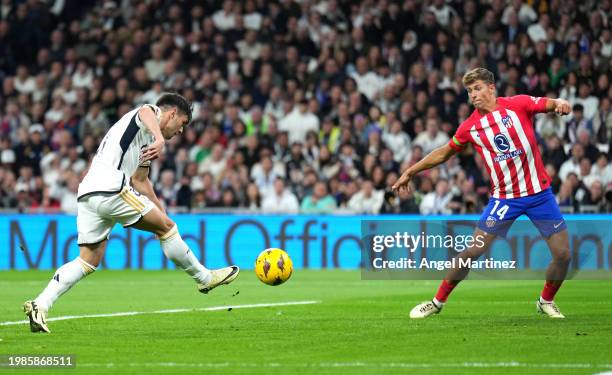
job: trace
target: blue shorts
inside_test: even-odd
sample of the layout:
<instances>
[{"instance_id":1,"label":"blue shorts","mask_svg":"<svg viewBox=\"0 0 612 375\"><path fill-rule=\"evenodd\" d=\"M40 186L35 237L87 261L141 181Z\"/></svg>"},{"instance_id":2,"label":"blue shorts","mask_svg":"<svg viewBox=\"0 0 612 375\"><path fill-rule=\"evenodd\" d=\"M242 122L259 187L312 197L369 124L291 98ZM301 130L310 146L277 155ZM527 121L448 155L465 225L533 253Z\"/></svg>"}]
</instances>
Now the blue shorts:
<instances>
[{"instance_id":1,"label":"blue shorts","mask_svg":"<svg viewBox=\"0 0 612 375\"><path fill-rule=\"evenodd\" d=\"M510 199L501 199L491 197L478 222L478 228L486 232L504 237L507 233L514 221L523 214L527 215L540 232L543 237L548 237L555 233L565 230L567 226L562 216L558 205L550 188L533 195L525 197Z\"/></svg>"}]
</instances>

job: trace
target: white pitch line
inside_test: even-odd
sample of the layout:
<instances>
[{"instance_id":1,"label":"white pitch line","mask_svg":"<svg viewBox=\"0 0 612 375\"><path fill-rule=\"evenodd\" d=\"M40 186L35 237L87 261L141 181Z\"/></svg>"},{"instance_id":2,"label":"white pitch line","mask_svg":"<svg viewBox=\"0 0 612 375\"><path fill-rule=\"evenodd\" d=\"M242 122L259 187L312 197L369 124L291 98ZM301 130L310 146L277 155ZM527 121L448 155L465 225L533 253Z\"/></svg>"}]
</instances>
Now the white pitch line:
<instances>
[{"instance_id":1,"label":"white pitch line","mask_svg":"<svg viewBox=\"0 0 612 375\"><path fill-rule=\"evenodd\" d=\"M183 309L173 309L159 310L148 312L138 312L134 311L130 312L123 312L100 314L80 315L76 315L53 317L47 319L48 322L53 321L70 320L74 319L91 318L114 317L129 316L149 314L164 314L190 312L201 311L215 311L231 309L241 309L256 308L273 307L316 304L322 302L320 301L288 301L290 302L268 303L237 305L217 306L203 308ZM29 320L22 320L20 321L12 321L0 322L0 326L16 325L29 323Z\"/></svg>"},{"instance_id":2,"label":"white pitch line","mask_svg":"<svg viewBox=\"0 0 612 375\"><path fill-rule=\"evenodd\" d=\"M570 363L527 363L512 361L510 362L468 362L446 363L419 363L401 362L397 363L349 362L294 363L249 363L215 362L187 363L165 362L123 363L85 363L77 364L77 367L160 367L193 368L572 368L588 369L603 368L612 369L612 364Z\"/></svg>"}]
</instances>

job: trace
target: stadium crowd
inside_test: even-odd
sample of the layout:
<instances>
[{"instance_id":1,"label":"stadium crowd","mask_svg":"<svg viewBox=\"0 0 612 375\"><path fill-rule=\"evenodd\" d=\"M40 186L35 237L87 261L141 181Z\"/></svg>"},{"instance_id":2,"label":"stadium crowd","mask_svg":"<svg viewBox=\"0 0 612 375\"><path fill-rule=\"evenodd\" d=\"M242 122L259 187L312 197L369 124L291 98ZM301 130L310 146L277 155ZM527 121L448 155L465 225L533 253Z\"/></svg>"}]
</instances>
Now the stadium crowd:
<instances>
[{"instance_id":1,"label":"stadium crowd","mask_svg":"<svg viewBox=\"0 0 612 375\"><path fill-rule=\"evenodd\" d=\"M310 213L479 213L488 198L489 182L481 158L470 148L438 168L416 177L412 191L394 195L387 189L404 169L451 138L456 128L472 111L461 83L462 73L479 65L495 72L499 96L522 94L565 98L573 105L573 114L563 118L553 115L538 115L535 122L547 171L553 179L552 189L565 212L612 212L612 167L609 160L612 131L610 68L611 64L610 0L494 0L486 1L402 0L329 0L161 1L0 0L0 208L31 212L59 210L76 213L76 188L104 133L119 117L141 103L154 103L163 91L177 91L194 103L193 123L182 134L166 144L165 155L153 163L150 176L168 210L239 209L255 212Z\"/></svg>"}]
</instances>

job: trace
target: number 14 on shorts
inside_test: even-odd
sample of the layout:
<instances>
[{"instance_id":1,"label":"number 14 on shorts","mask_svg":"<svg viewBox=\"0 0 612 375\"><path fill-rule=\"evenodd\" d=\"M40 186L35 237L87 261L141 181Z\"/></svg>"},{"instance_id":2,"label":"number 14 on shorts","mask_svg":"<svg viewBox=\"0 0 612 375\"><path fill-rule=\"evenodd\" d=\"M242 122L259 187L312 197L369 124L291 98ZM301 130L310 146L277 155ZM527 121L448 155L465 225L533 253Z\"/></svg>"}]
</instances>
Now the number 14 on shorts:
<instances>
[{"instance_id":1,"label":"number 14 on shorts","mask_svg":"<svg viewBox=\"0 0 612 375\"><path fill-rule=\"evenodd\" d=\"M489 213L490 216L497 215L497 216L501 221L504 218L509 208L509 205L505 204L500 207L500 201L496 200L494 203L493 207Z\"/></svg>"}]
</instances>

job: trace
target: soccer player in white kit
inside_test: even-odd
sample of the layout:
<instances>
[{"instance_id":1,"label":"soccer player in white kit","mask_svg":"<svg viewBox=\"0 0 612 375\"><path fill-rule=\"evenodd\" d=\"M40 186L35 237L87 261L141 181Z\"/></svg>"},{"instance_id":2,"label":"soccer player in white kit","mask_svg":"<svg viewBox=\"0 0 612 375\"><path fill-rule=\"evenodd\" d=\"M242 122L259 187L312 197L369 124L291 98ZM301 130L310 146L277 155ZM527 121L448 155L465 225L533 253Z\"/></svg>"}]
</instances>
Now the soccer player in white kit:
<instances>
[{"instance_id":1,"label":"soccer player in white kit","mask_svg":"<svg viewBox=\"0 0 612 375\"><path fill-rule=\"evenodd\" d=\"M155 105L144 105L129 112L113 125L102 141L87 173L78 189L78 205L77 222L80 256L59 268L47 286L38 297L24 303L24 310L30 321L31 332L50 332L46 322L47 312L58 298L84 277L95 271L104 255L112 227L118 222L125 227L132 227L153 233L158 237L164 254L194 279L200 292L207 293L215 287L232 282L239 275L239 267L232 266L210 271L200 263L179 234L176 224L167 216L155 193L148 177L151 161L159 157L163 150L165 142L181 132L191 119L191 105L183 96L173 93L168 93L161 96Z\"/></svg>"}]
</instances>

